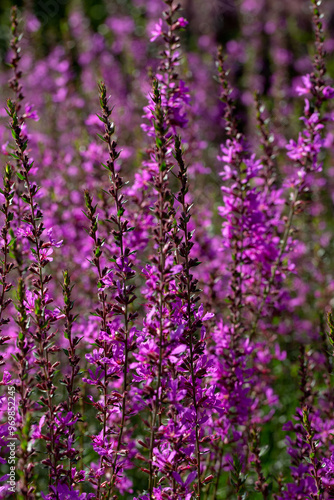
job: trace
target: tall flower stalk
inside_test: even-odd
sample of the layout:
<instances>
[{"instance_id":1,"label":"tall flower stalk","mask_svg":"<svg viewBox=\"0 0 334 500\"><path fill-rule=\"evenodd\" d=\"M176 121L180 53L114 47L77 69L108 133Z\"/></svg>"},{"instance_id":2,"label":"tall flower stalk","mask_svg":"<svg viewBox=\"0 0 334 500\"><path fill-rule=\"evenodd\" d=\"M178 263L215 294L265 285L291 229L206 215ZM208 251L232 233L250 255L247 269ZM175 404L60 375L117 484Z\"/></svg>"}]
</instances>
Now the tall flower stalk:
<instances>
[{"instance_id":1,"label":"tall flower stalk","mask_svg":"<svg viewBox=\"0 0 334 500\"><path fill-rule=\"evenodd\" d=\"M161 419L162 384L164 351L168 340L168 333L171 325L168 316L168 295L167 288L172 276L166 265L167 258L172 255L172 243L169 236L172 226L174 213L171 202L171 195L168 185L168 176L171 166L167 153L169 144L166 134L167 130L164 111L162 107L161 94L156 81L153 90L154 116L155 120L156 146L154 154L156 169L153 179L155 189L157 193L157 199L154 212L157 220L157 225L154 231L154 237L157 249L157 256L151 259L156 268L158 277L156 296L152 297L156 310L156 340L158 348L157 373L157 379L152 402L153 410L151 421L149 456L149 489L150 499L153 499L154 472L153 455L156 444L156 436L157 428Z\"/></svg>"},{"instance_id":2,"label":"tall flower stalk","mask_svg":"<svg viewBox=\"0 0 334 500\"><path fill-rule=\"evenodd\" d=\"M134 278L135 274L132 268L131 251L126 245L126 234L133 230L124 214L125 197L121 191L125 184L122 178L117 171L115 164L119 156L116 142L112 138L115 129L114 124L110 121L111 109L109 108L105 85L102 82L99 86L102 114L99 118L104 125L104 135L99 137L107 144L109 158L104 166L109 173L111 185L109 193L114 202L114 207L108 221L114 225L112 232L114 243L118 249L112 256L113 264L109 267L102 267L102 250L105 240L98 237L98 218L96 214L97 206L93 206L91 196L86 190L85 195L87 216L91 223L89 233L94 242L94 257L91 263L97 268L100 306L96 311L101 320L101 331L96 341L99 351L99 356L88 355L87 359L94 362L97 366L95 383L93 377L86 379L88 383L102 388L103 394L103 403L93 403L99 412L98 417L102 424L101 434L95 439L96 447L101 440L102 446L96 448L100 456L100 468L101 472L93 482L97 488L97 498L109 498L116 487L124 468L124 448L123 439L128 409L127 403L129 378L129 355L134 346L134 328L131 326L136 317L136 312L131 311L131 305L137 297L134 293L135 286L128 282ZM111 433L109 420L114 408L120 413L116 440L110 439ZM110 398L111 382L118 376L122 376L123 381L121 393L114 389ZM102 482L103 471L105 467L110 468L110 481ZM115 324L111 319L116 316L123 317L123 325ZM108 301L107 290L111 294L112 302ZM119 359L115 358L115 348Z\"/></svg>"},{"instance_id":3,"label":"tall flower stalk","mask_svg":"<svg viewBox=\"0 0 334 500\"><path fill-rule=\"evenodd\" d=\"M17 162L16 175L25 187L21 190L17 190L17 194L26 207L22 213L22 219L18 222L24 226L20 229L23 235L30 242L30 263L28 260L28 270L33 275L32 283L33 291L26 291L23 282L19 282L18 305L19 314L18 323L20 327L17 346L20 354L18 360L20 367L21 378L22 416L26 418L21 429L29 429L29 417L27 399L31 393L29 385L32 381L28 374L28 366L24 367L26 360L21 355L30 353L31 349L30 342L32 338L36 347L35 362L38 367L36 376L37 380L36 388L42 392L46 393L46 397L42 396L40 402L45 411L45 417L49 427L49 438L46 445L48 457L42 462L50 468L51 484L56 484L58 479L57 465L59 460L55 434L55 416L57 407L52 400L56 389L53 380L59 361L51 363L51 355L58 350L53 341L55 334L51 329L54 322L58 319L57 312L49 311L46 306L53 301L48 294L47 284L53 277L44 273L45 266L51 261L52 247L60 246L61 242L57 243L51 237L52 228L49 232L49 241L44 241L42 237L45 231L42 212L36 201L36 196L39 190L37 184L32 180L31 171L33 164L29 157L28 150L28 138L24 131L24 116L19 114L23 97L20 80L21 74L18 64L20 59L18 42L16 10L14 8L12 22L14 58L12 64L15 73L10 85L16 93L16 100L7 99L7 113L10 119L10 127L16 147L12 156ZM27 460L27 448L29 437L29 430L24 430L26 436L22 436L22 458L25 462L24 471L23 489L27 495L33 495L32 490L28 488L28 484L32 467L28 467ZM29 312L33 325L29 330L25 312Z\"/></svg>"},{"instance_id":4,"label":"tall flower stalk","mask_svg":"<svg viewBox=\"0 0 334 500\"><path fill-rule=\"evenodd\" d=\"M192 234L189 229L189 222L191 215L191 204L187 203L186 196L189 190L187 171L183 158L180 139L177 135L175 139L175 158L179 167L178 177L180 184L180 191L176 199L180 204L182 211L179 217L179 222L178 226L180 231L183 236L177 250L180 256L183 260L183 272L179 278L179 283L180 289L179 296L184 302L186 307L184 314L186 326L184 334L185 341L189 348L189 359L185 361L186 367L188 364L190 373L189 390L195 415L194 419L197 475L197 498L201 498L202 483L201 472L200 433L200 425L199 404L197 390L199 380L196 378L196 363L203 352L204 347L203 343L197 341L195 335L197 331L202 325L201 320L196 316L199 290L197 286L197 281L191 273L191 268L200 265L199 261L191 257L191 250L193 246L192 238Z\"/></svg>"},{"instance_id":5,"label":"tall flower stalk","mask_svg":"<svg viewBox=\"0 0 334 500\"><path fill-rule=\"evenodd\" d=\"M119 455L123 442L123 435L126 423L129 376L129 359L130 353L133 348L133 329L131 333L131 327L138 313L131 311L131 304L136 300L135 289L135 285L128 283L134 278L135 274L132 268L131 255L132 253L127 245L126 234L135 228L129 226L129 222L124 216L126 199L121 191L124 187L125 183L122 178L115 169L115 162L119 156L116 150L116 145L115 141L111 139L113 132L113 125L110 121L111 109L109 108L105 85L102 82L99 87L100 91L100 101L102 112L101 120L104 124L105 128L105 133L103 139L107 144L109 156L106 167L110 174L110 178L112 185L109 190L109 194L113 198L115 207L115 215L111 215L109 221L113 223L116 227L112 232L115 242L119 249L119 253L114 268L115 279L113 284L117 289L116 301L121 305L114 304L112 311L113 315L120 315L123 319L123 326L118 329L117 340L124 345L124 357L123 378L121 410L121 417L116 448L111 472L112 484L117 480L117 474L122 468ZM112 489L111 483L108 498Z\"/></svg>"},{"instance_id":6,"label":"tall flower stalk","mask_svg":"<svg viewBox=\"0 0 334 500\"><path fill-rule=\"evenodd\" d=\"M30 333L35 342L37 350L36 362L40 369L38 377L39 381L36 387L47 395L41 397L41 403L45 408L50 431L50 441L47 446L49 457L44 463L50 467L52 479L57 477L56 466L57 468L56 450L54 430L56 409L52 399L56 389L52 381L59 361L51 364L50 359L51 353L57 350L50 342L56 334L50 330L52 323L57 320L57 314L46 310L47 304L51 301L47 293L47 284L51 279L50 275L45 274L44 269L50 260L50 256L54 245L52 241L46 242L42 241L42 235L45 230L42 220L43 215L35 200L36 195L39 189L31 179L29 173L33 165L26 152L27 146L27 139L22 137L22 127L19 122L15 104L10 98L7 102L11 128L16 144L15 155L19 162L21 168L17 173L18 177L25 182L25 190L21 196L23 202L27 204L28 210L24 216L23 221L26 225L25 235L32 244L31 251L33 258L28 270L35 276L32 283L34 291L29 293L29 306L33 318L34 326Z\"/></svg>"}]
</instances>

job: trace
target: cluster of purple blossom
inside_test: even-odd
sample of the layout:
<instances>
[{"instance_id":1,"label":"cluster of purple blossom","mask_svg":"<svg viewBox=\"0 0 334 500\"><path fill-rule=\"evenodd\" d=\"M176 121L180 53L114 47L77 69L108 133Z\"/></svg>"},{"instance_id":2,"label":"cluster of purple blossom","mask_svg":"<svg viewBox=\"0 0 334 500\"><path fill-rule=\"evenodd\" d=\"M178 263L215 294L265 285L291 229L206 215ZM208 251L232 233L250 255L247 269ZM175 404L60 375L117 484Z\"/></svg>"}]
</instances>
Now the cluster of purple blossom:
<instances>
[{"instance_id":1,"label":"cluster of purple blossom","mask_svg":"<svg viewBox=\"0 0 334 500\"><path fill-rule=\"evenodd\" d=\"M18 500L213 500L226 499L323 500L334 498L334 389L332 376L334 349L333 213L334 89L326 67L326 52L334 49L333 39L323 36L327 25L319 0L310 0L311 14L302 12L307 24L313 24L313 56L304 56L291 69L294 53L286 47L284 15L292 5L283 1L280 8L265 0L239 2L240 38L230 38L220 50L210 33L193 34L190 21L203 14L174 0L132 0L131 13L109 16L98 33L92 33L78 5L68 14L69 42L55 47L42 59L36 50L40 23L27 5L25 35L21 40L17 8L12 9L10 49L7 56L11 74L1 73L0 85L9 96L0 115L0 141L3 170L1 189L0 326L0 499L13 497L8 470L9 440L13 427L8 422L8 388L15 392L16 483L14 497ZM273 69L269 78L263 65L271 56ZM192 48L195 40L204 54ZM160 58L153 53L160 47Z\"/></svg>"}]
</instances>

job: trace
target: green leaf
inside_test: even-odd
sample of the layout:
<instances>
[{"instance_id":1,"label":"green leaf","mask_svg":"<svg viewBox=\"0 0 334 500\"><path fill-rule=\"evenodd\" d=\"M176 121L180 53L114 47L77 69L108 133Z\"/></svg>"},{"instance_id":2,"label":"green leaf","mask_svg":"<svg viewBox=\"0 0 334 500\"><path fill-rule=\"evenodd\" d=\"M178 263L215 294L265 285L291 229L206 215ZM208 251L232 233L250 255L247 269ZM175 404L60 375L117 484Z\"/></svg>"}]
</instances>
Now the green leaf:
<instances>
[{"instance_id":1,"label":"green leaf","mask_svg":"<svg viewBox=\"0 0 334 500\"><path fill-rule=\"evenodd\" d=\"M96 116L102 121L100 122L106 123L105 119L99 115L97 113Z\"/></svg>"},{"instance_id":2,"label":"green leaf","mask_svg":"<svg viewBox=\"0 0 334 500\"><path fill-rule=\"evenodd\" d=\"M23 181L25 180L25 178L20 172L16 172L18 178ZM19 159L18 157L17 159Z\"/></svg>"}]
</instances>

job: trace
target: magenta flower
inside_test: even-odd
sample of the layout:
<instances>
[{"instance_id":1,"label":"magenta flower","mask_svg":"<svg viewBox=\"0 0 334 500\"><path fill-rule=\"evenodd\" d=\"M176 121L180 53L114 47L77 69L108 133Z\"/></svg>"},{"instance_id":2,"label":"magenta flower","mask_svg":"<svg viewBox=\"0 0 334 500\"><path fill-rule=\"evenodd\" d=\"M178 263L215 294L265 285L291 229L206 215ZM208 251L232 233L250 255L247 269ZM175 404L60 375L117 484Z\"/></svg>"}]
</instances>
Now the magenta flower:
<instances>
[{"instance_id":1,"label":"magenta flower","mask_svg":"<svg viewBox=\"0 0 334 500\"><path fill-rule=\"evenodd\" d=\"M188 22L185 18L181 17L179 17L177 21L179 25L181 28L185 28L189 23Z\"/></svg>"},{"instance_id":2,"label":"magenta flower","mask_svg":"<svg viewBox=\"0 0 334 500\"><path fill-rule=\"evenodd\" d=\"M158 23L156 23L154 27L151 31L151 36L150 41L152 42L156 40L159 37L163 35L163 23L162 19L159 19Z\"/></svg>"}]
</instances>

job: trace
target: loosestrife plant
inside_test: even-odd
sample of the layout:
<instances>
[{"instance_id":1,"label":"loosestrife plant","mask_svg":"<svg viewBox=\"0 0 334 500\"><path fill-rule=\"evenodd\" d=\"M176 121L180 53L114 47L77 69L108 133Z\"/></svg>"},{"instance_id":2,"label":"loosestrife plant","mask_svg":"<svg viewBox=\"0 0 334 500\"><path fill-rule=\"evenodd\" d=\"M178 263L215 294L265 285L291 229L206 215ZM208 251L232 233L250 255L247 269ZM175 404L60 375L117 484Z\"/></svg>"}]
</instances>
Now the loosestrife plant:
<instances>
[{"instance_id":1,"label":"loosestrife plant","mask_svg":"<svg viewBox=\"0 0 334 500\"><path fill-rule=\"evenodd\" d=\"M13 8L0 82L3 110L0 114L1 179L0 194L0 499L37 500L245 500L326 500L334 497L334 413L333 350L334 342L333 207L334 195L333 60L332 5L318 0L287 2L241 0L234 5L170 0L135 0L107 4L89 13L81 1L66 4L66 24L61 10L46 14L45 6Z\"/></svg>"}]
</instances>

